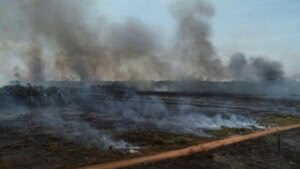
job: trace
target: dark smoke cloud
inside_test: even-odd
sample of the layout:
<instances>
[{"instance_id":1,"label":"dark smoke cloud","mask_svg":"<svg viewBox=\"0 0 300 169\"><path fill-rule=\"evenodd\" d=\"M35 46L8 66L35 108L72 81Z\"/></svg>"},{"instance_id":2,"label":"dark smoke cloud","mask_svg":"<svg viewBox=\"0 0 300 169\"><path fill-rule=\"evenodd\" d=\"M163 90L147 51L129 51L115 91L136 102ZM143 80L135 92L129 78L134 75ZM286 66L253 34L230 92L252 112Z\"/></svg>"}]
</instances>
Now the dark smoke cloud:
<instances>
[{"instance_id":1,"label":"dark smoke cloud","mask_svg":"<svg viewBox=\"0 0 300 169\"><path fill-rule=\"evenodd\" d=\"M129 19L121 23L112 23L107 21L105 17L101 18L95 23L89 22L90 18L88 12L90 8L91 2L86 3L78 0L75 1L67 0L61 1L33 1L29 9L31 24L33 28L33 36L44 36L47 42L56 45L52 49L55 53L56 67L61 74L77 76L81 80L99 80L103 79L120 80L143 79L149 77L149 79L155 78L159 79L160 74L168 67L160 61L156 53L159 40L154 32L143 23L134 19ZM68 77L61 76L63 79Z\"/></svg>"},{"instance_id":2,"label":"dark smoke cloud","mask_svg":"<svg viewBox=\"0 0 300 169\"><path fill-rule=\"evenodd\" d=\"M241 80L258 80L270 82L280 81L284 79L284 74L283 65L279 62L270 60L265 57L252 57L249 59L242 53L235 53L231 58L229 66L229 69L234 79Z\"/></svg>"},{"instance_id":3,"label":"dark smoke cloud","mask_svg":"<svg viewBox=\"0 0 300 169\"><path fill-rule=\"evenodd\" d=\"M220 59L216 57L213 45L212 44L209 39L210 33L209 19L214 15L214 10L212 6L204 1L200 0L191 0L184 4L178 0L171 5L171 10L174 17L178 24L176 49L175 51L180 57L180 61L183 67L190 68L192 69L186 74L191 76L191 78L202 79L206 80L221 79L223 78L223 67Z\"/></svg>"},{"instance_id":4,"label":"dark smoke cloud","mask_svg":"<svg viewBox=\"0 0 300 169\"><path fill-rule=\"evenodd\" d=\"M56 44L58 48L53 49L56 53L57 68L64 70L63 67L66 67L79 76L81 80L86 80L94 76L93 72L96 72L96 65L95 58L101 48L97 47L96 37L89 28L86 22L85 13L88 9L88 3L77 0L49 1L43 1L39 0L33 2L29 8L31 24L33 28L33 36L37 36L42 35L46 37L46 40Z\"/></svg>"},{"instance_id":5,"label":"dark smoke cloud","mask_svg":"<svg viewBox=\"0 0 300 169\"><path fill-rule=\"evenodd\" d=\"M253 77L251 77L253 74L249 68L248 61L248 60L244 54L242 53L236 53L231 57L229 65L229 69L233 77L233 79L242 80L253 79Z\"/></svg>"},{"instance_id":6,"label":"dark smoke cloud","mask_svg":"<svg viewBox=\"0 0 300 169\"><path fill-rule=\"evenodd\" d=\"M25 77L28 81L37 82L47 80L80 80L85 81L110 80L226 80L232 77L236 80L279 80L283 74L282 66L275 62L264 59L253 61L244 61L233 57L228 69L217 55L213 45L210 40L211 31L210 22L215 12L212 5L203 0L175 1L170 5L170 11L176 23L176 31L170 43L163 43L164 35L165 34L135 18L129 18L119 22L113 22L107 17L103 16L95 17L93 9L94 1L68 0L55 1L35 0L19 1L6 1L6 6L18 6L17 15L22 16L22 25L17 37L22 33L23 48L14 50L26 50L18 53L25 54L26 58L20 57L24 65L16 65L12 67L21 67L28 74L21 76L20 71L14 72L15 78L21 80ZM252 62L246 64L247 69L242 69L244 62ZM253 78L252 69L256 70ZM232 71L232 76L227 74Z\"/></svg>"},{"instance_id":7,"label":"dark smoke cloud","mask_svg":"<svg viewBox=\"0 0 300 169\"><path fill-rule=\"evenodd\" d=\"M157 40L155 36L156 36L154 32L144 24L138 20L132 19L128 19L125 23L117 24L117 23L110 25L110 29L108 33L108 37L105 38L109 41L107 41L108 48L116 55L123 55L123 53L127 54L132 57L137 57L153 53L158 48L156 39Z\"/></svg>"},{"instance_id":8,"label":"dark smoke cloud","mask_svg":"<svg viewBox=\"0 0 300 169\"><path fill-rule=\"evenodd\" d=\"M283 79L284 75L283 66L280 62L274 61L269 60L265 58L254 58L252 62L252 64L256 71L256 73L259 78L259 80L270 81L278 81Z\"/></svg>"},{"instance_id":9,"label":"dark smoke cloud","mask_svg":"<svg viewBox=\"0 0 300 169\"><path fill-rule=\"evenodd\" d=\"M44 62L42 56L42 50L40 46L40 45L36 44L38 45L32 45L32 48L29 49L27 54L28 58L29 75L28 78L29 79L33 82L37 83L38 82L42 82L45 80L44 71ZM16 72L16 75L20 74Z\"/></svg>"}]
</instances>

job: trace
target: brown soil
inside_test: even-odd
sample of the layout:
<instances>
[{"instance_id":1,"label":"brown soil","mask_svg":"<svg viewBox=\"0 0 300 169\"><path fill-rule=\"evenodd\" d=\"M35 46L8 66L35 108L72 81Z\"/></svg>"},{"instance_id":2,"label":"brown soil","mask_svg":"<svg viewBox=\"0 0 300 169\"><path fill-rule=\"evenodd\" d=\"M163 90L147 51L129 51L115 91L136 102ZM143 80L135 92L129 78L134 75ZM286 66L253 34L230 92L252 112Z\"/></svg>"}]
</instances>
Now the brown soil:
<instances>
[{"instance_id":1,"label":"brown soil","mask_svg":"<svg viewBox=\"0 0 300 169\"><path fill-rule=\"evenodd\" d=\"M254 132L254 133L242 136L240 135L233 136L220 140L202 144L182 149L165 152L154 155L137 158L128 160L120 161L106 164L102 164L88 167L85 168L88 169L113 169L129 167L138 165L151 163L164 160L177 158L191 155L192 154L203 152L230 145L253 139L272 134L297 128L300 128L300 125L293 125L291 126L281 127L268 129L263 131Z\"/></svg>"},{"instance_id":2,"label":"brown soil","mask_svg":"<svg viewBox=\"0 0 300 169\"><path fill-rule=\"evenodd\" d=\"M280 152L278 149L278 135L276 134L261 138L217 149L209 152L193 154L193 155L180 158L163 161L135 167L129 167L126 169L181 169L185 168L190 169L258 169L300 169L300 128L292 131L281 133L281 143Z\"/></svg>"},{"instance_id":3,"label":"brown soil","mask_svg":"<svg viewBox=\"0 0 300 169\"><path fill-rule=\"evenodd\" d=\"M181 169L185 168L192 169L260 169L300 169L300 128L292 131L281 133L281 147L279 152L278 149L278 135L271 135L266 137L244 142L239 144L235 144L227 147L204 153L200 153L180 158L163 161L156 163L152 163L147 165L143 165L135 167L130 167L126 169Z\"/></svg>"}]
</instances>

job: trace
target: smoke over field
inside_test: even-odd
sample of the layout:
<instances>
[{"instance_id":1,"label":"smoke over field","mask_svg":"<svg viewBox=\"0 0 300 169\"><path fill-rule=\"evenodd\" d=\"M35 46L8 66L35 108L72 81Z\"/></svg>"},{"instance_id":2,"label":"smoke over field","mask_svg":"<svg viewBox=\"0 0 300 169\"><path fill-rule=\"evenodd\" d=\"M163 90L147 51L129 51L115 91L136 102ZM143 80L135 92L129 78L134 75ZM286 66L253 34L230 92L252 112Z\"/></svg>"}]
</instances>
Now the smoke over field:
<instances>
[{"instance_id":1,"label":"smoke over field","mask_svg":"<svg viewBox=\"0 0 300 169\"><path fill-rule=\"evenodd\" d=\"M132 146L122 140L114 140L113 133L145 130L152 129L168 132L187 134L192 134L198 136L208 136L205 130L219 129L223 127L238 128L247 128L260 127L255 118L251 118L247 115L240 112L236 114L234 108L230 108L232 103L224 103L224 107L214 108L209 105L200 108L202 100L194 101L189 98L164 98L153 96L144 96L134 92L118 88L123 93L119 93L111 89L107 90L101 87L85 88L49 88L25 86L10 86L3 88L0 96L2 100L1 106L2 108L0 118L1 123L16 128L23 126L20 130L26 130L30 132L32 126L39 126L62 138L84 145L96 145L100 148L107 148L110 146L123 149ZM30 118L29 124L24 120L20 120Z\"/></svg>"},{"instance_id":2,"label":"smoke over field","mask_svg":"<svg viewBox=\"0 0 300 169\"><path fill-rule=\"evenodd\" d=\"M26 80L32 82L36 82L48 80L80 80L84 81L107 80L211 80L215 81L224 80L254 80L273 81L282 80L284 76L284 69L281 63L261 57L246 58L243 54L233 55L229 65L224 64L218 56L211 39L211 20L215 13L214 7L209 3L203 0L189 0L183 4L178 0L171 3L169 7L169 11L176 24L175 32L169 42L163 42L165 35L154 27L136 18L130 18L118 22L111 21L109 17L103 16L96 17L91 15L95 1L84 2L77 0L47 1L36 0L19 1L13 0L1 2L1 8L11 8L16 10L16 17L3 18L17 25L13 33L1 31L1 36L12 39L11 45L4 45L3 52L8 55L9 51L14 50L13 61L7 56L2 58L9 60L9 64L5 69L7 80Z\"/></svg>"},{"instance_id":3,"label":"smoke over field","mask_svg":"<svg viewBox=\"0 0 300 169\"><path fill-rule=\"evenodd\" d=\"M0 87L0 132L5 134L0 136L0 169L3 155L12 167L19 164L10 159L25 157L40 162L41 154L45 154L45 159L50 159L54 163L60 160L70 159L71 165L65 168L73 168L73 162L81 158L80 165L119 159L138 153L152 153L157 150L176 148L221 137L217 133L221 131L222 135L241 134L268 127L299 122L299 102L300 90L298 82L288 80L283 64L264 56L249 56L242 51L228 57L228 64L219 56L212 40L212 22L216 12L214 6L205 0L173 0L168 6L168 13L174 22L174 30L167 33L159 29L159 25L151 25L143 20L133 17L115 21L109 16L97 14L95 6L103 0L22 0L0 0L0 81L10 81L10 85ZM38 165L28 165L28 168L52 168L42 163ZM266 122L266 117L274 117L275 120ZM2 25L2 20L7 21L8 27ZM84 154L80 158L73 154ZM11 15L9 11L15 11ZM11 152L18 154L13 156Z\"/></svg>"},{"instance_id":4,"label":"smoke over field","mask_svg":"<svg viewBox=\"0 0 300 169\"><path fill-rule=\"evenodd\" d=\"M126 149L135 146L116 136L116 133L137 131L141 132L149 130L182 134L189 134L199 137L212 137L207 131L214 130L218 130L224 128L237 128L254 129L266 127L259 122L264 115L274 114L289 115L298 115L299 107L297 106L298 100L289 100L291 96L281 98L266 95L266 97L258 95L255 96L233 92L229 95L225 95L221 92L217 95L208 95L195 92L193 95L187 95L183 92L175 95L171 93L154 93L142 91L127 87L122 83L118 84L114 84L95 86L57 87L21 86L22 85L8 86L0 89L1 107L0 122L4 126L31 133L35 130L41 128L58 137L84 146L93 145L101 149L106 149L110 147L117 149Z\"/></svg>"},{"instance_id":5,"label":"smoke over field","mask_svg":"<svg viewBox=\"0 0 300 169\"><path fill-rule=\"evenodd\" d=\"M284 80L284 73L283 66L280 62L272 61L262 57L255 57L248 59L247 59L245 55L241 53L236 53L238 54L233 55L230 61L229 69L234 77L234 79L243 80L249 80L276 81L280 81Z\"/></svg>"}]
</instances>

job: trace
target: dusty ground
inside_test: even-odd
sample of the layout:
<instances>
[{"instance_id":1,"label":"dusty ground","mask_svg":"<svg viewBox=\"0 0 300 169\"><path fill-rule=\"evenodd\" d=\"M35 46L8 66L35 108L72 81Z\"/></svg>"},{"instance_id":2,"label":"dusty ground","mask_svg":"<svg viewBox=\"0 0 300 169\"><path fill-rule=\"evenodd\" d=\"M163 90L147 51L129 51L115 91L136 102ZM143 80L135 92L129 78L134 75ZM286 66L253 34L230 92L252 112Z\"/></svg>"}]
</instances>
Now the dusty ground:
<instances>
[{"instance_id":1,"label":"dusty ground","mask_svg":"<svg viewBox=\"0 0 300 169\"><path fill-rule=\"evenodd\" d=\"M300 129L287 132L281 134L281 147L279 152L278 145L278 136L276 135L267 136L267 137L231 146L210 152L205 153L197 154L187 157L171 160L161 162L153 164L136 167L132 167L129 169L182 169L186 168L191 169L258 169L300 169Z\"/></svg>"}]
</instances>

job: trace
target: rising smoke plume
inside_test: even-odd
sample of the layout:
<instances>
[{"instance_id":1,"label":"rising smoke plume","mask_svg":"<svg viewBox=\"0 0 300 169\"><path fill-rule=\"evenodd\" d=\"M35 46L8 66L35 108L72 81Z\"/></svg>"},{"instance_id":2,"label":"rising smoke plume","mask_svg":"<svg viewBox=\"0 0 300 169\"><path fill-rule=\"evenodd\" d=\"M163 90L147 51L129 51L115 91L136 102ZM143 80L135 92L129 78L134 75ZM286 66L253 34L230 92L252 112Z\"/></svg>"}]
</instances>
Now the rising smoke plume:
<instances>
[{"instance_id":1,"label":"rising smoke plume","mask_svg":"<svg viewBox=\"0 0 300 169\"><path fill-rule=\"evenodd\" d=\"M183 76L191 76L187 77L192 79L215 80L221 80L224 76L223 71L223 67L220 59L216 57L215 51L213 46L209 39L210 35L210 27L209 22L210 18L214 15L214 11L213 7L209 4L201 0L192 0L187 3L183 4L182 1L177 0L172 4L170 8L173 15L178 24L178 28L176 36L176 45L174 50L175 54L173 55L178 55L180 66L179 64L180 69L179 69L178 73L183 72Z\"/></svg>"},{"instance_id":2,"label":"rising smoke plume","mask_svg":"<svg viewBox=\"0 0 300 169\"><path fill-rule=\"evenodd\" d=\"M280 81L284 79L284 75L283 66L280 62L270 60L265 57L252 57L249 59L242 53L235 53L231 58L229 66L229 69L232 74L234 79L241 80L259 80L269 82Z\"/></svg>"},{"instance_id":3,"label":"rising smoke plume","mask_svg":"<svg viewBox=\"0 0 300 169\"><path fill-rule=\"evenodd\" d=\"M160 61L156 53L159 52L157 35L143 23L135 19L129 19L121 23L114 23L108 22L105 18L101 18L95 23L88 23L89 18L88 13L90 4L85 2L79 1L64 0L62 1L33 1L30 7L30 20L33 30L33 36L41 36L45 38L47 46L50 43L55 44L51 49L54 53L55 66L64 79L66 75L76 76L81 80L121 79L122 80L141 79L147 75L151 78L159 78L167 66ZM30 71L30 73L35 74L35 72Z\"/></svg>"},{"instance_id":4,"label":"rising smoke plume","mask_svg":"<svg viewBox=\"0 0 300 169\"><path fill-rule=\"evenodd\" d=\"M214 8L204 0L174 1L170 7L170 11L176 23L177 28L172 43L162 44L163 33L159 33L152 27L135 18L130 18L120 22L111 22L108 17L103 16L96 19L90 16L93 1L71 0L32 0L22 1L13 0L2 3L8 5L18 6L18 15L25 15L23 25L19 35L14 37L14 41L22 41L17 44L9 45L12 49L17 51L14 55L20 56L11 69L16 79L27 80L36 83L47 80L80 80L84 81L107 80L197 80L222 80L232 78L238 80L265 80L270 81L283 79L283 69L281 64L261 58L248 59L241 54L233 56L229 66L224 65L218 57L213 45L210 40L210 20L214 15ZM113 100L103 101L98 106L99 115L104 112L124 119L128 119L138 124L150 123L161 130L189 133L202 133L204 129L215 129L223 127L249 127L258 125L255 120L239 115L224 113L212 115L193 108L180 105L172 111L158 98L150 98L148 102L134 95L126 101ZM123 148L128 145L122 141L115 141L110 134L98 130L88 123L80 119L80 114L73 114L77 119L66 120L61 112L39 112L35 120L44 127L52 129L63 137L72 140L79 140L85 143L98 142L106 147L113 143L116 148ZM108 92L106 99L112 97Z\"/></svg>"},{"instance_id":5,"label":"rising smoke plume","mask_svg":"<svg viewBox=\"0 0 300 169\"><path fill-rule=\"evenodd\" d=\"M183 2L179 0L172 2L169 8L170 13L176 23L176 31L170 43L163 43L164 34L153 27L135 18L129 18L119 22L113 22L108 17L102 16L96 17L92 16L94 1L67 0L55 1L33 0L21 1L12 0L12 1L1 2L3 8L13 6L17 16L22 16L17 19L6 17L11 22L23 23L17 27L21 30L14 30L17 34L13 38L21 47L7 49L16 51L21 50L16 55L21 55L19 62L9 68L16 79L37 82L47 80L80 80L84 81L107 80L224 80L232 79L237 80L279 80L283 74L282 65L264 58L247 61L246 66L252 68L242 68L243 61L233 57L229 66L224 65L218 56L210 39L211 30L210 21L215 12L212 5L203 0L191 0ZM255 79L251 74L255 67ZM11 35L4 32L5 36ZM239 75L242 71L243 75Z\"/></svg>"}]
</instances>

